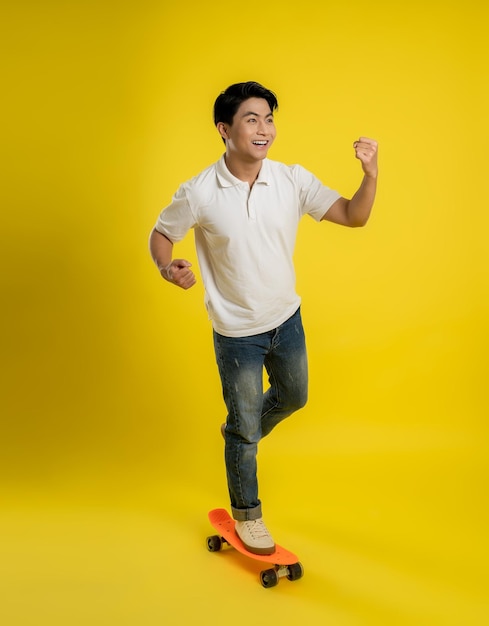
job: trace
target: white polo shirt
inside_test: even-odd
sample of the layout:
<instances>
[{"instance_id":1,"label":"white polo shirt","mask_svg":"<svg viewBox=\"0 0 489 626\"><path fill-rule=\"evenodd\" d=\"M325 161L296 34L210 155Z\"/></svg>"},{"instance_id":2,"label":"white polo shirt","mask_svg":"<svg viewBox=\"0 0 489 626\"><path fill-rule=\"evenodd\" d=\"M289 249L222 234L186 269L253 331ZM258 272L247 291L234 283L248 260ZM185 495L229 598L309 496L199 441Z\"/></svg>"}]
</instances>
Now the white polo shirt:
<instances>
[{"instance_id":1,"label":"white polo shirt","mask_svg":"<svg viewBox=\"0 0 489 626\"><path fill-rule=\"evenodd\" d=\"M156 223L156 229L175 243L182 240L190 229L194 229L198 259L205 290L205 303L214 329L220 334L230 337L248 336L272 330L288 319L300 306L300 299L295 290L295 272L292 260L299 221L303 215L308 214L319 221L340 195L322 184L315 176L299 165L288 166L268 159L264 160L258 177L251 190L248 183L238 179L228 171L223 155L220 160L180 187L174 196L170 205L163 210Z\"/></svg>"}]
</instances>

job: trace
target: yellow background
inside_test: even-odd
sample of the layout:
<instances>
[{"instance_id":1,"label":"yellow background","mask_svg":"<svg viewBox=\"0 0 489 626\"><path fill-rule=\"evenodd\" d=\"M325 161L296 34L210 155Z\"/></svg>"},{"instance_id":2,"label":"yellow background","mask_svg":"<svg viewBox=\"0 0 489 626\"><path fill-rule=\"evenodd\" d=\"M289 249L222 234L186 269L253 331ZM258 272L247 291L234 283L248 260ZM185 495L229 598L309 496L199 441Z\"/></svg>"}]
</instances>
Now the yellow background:
<instances>
[{"instance_id":1,"label":"yellow background","mask_svg":"<svg viewBox=\"0 0 489 626\"><path fill-rule=\"evenodd\" d=\"M99 2L3 2L2 13L1 314L2 342L0 464L0 620L7 626L102 624L110 626L198 623L377 625L480 625L489 623L488 589L487 421L488 275L488 7L479 1L417 0L413 2L284 0L250 4L195 0ZM224 414L201 283L186 293L162 282L147 253L147 238L159 212L180 184L220 157L223 147L212 123L212 103L221 89L240 80L258 80L279 94L278 136L270 158L304 165L344 195L352 195L361 180L351 143L361 134L379 139L381 174L375 213L366 229L349 230L304 219L299 232L296 264L309 350L311 376L309 404L262 445L260 456L260 482L267 522L278 541L298 553L306 569L304 580L264 591L256 579L260 566L231 554L207 553L207 509L227 504L219 426ZM196 262L191 235L177 253Z\"/></svg>"}]
</instances>

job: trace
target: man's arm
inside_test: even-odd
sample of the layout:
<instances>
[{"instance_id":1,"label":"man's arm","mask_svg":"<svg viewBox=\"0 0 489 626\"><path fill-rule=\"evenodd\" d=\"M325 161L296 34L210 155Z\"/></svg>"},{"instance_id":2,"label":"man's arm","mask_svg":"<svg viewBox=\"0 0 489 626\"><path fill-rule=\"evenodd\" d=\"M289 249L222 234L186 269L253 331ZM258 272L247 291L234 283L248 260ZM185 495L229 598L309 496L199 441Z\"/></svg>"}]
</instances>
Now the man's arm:
<instances>
[{"instance_id":1,"label":"man's arm","mask_svg":"<svg viewBox=\"0 0 489 626\"><path fill-rule=\"evenodd\" d=\"M151 255L162 277L166 280L184 289L188 289L196 283L196 279L194 274L190 269L191 263L183 259L172 259L173 247L173 242L169 240L166 236L153 229L150 236L149 245Z\"/></svg>"},{"instance_id":2,"label":"man's arm","mask_svg":"<svg viewBox=\"0 0 489 626\"><path fill-rule=\"evenodd\" d=\"M359 188L350 200L342 197L337 200L329 209L325 214L322 219L345 226L352 227L357 227L364 226L368 221L375 197L376 192L378 171L377 154L378 145L376 141L365 137L361 137L358 141L354 142L355 155L361 162L364 175L362 182Z\"/></svg>"}]
</instances>

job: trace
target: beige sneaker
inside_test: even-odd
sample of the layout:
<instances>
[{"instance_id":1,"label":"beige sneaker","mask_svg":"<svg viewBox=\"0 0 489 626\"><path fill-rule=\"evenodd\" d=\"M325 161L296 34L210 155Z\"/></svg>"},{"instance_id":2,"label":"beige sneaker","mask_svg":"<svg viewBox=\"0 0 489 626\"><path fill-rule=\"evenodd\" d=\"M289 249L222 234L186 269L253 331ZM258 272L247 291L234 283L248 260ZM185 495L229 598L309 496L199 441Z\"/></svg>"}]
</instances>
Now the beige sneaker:
<instances>
[{"instance_id":1,"label":"beige sneaker","mask_svg":"<svg viewBox=\"0 0 489 626\"><path fill-rule=\"evenodd\" d=\"M251 552L257 554L273 554L275 551L275 544L261 517L260 519L243 521L237 521L235 526L236 532L247 549Z\"/></svg>"}]
</instances>

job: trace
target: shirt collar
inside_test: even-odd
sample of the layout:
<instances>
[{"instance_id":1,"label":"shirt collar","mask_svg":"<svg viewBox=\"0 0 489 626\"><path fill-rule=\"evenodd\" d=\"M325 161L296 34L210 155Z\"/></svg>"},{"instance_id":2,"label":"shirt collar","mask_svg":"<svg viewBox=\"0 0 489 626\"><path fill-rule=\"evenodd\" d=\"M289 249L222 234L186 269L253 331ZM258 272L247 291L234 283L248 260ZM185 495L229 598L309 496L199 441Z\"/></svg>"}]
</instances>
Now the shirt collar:
<instances>
[{"instance_id":1,"label":"shirt collar","mask_svg":"<svg viewBox=\"0 0 489 626\"><path fill-rule=\"evenodd\" d=\"M233 175L228 169L226 165L224 155L223 155L217 163L216 166L217 175L219 182L222 187L230 187L240 185L244 182ZM262 162L261 168L255 184L263 184L270 185L270 168L268 159L266 157Z\"/></svg>"}]
</instances>

